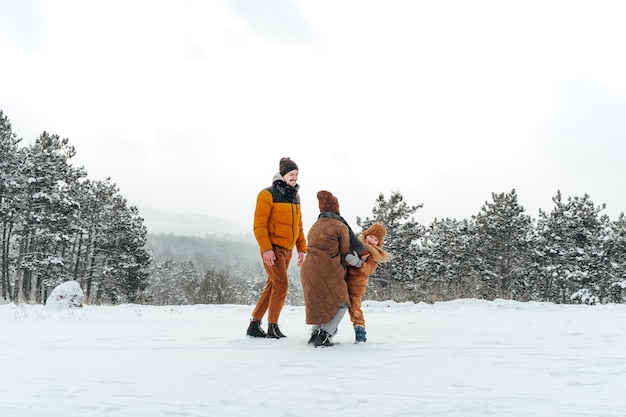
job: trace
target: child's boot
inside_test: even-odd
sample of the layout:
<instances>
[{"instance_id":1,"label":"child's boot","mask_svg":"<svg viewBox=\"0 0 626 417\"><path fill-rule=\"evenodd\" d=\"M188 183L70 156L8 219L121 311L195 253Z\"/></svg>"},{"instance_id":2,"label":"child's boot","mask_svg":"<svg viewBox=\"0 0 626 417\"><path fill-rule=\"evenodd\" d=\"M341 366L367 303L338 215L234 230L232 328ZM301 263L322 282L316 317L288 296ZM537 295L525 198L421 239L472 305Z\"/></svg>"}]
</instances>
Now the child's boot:
<instances>
[{"instance_id":1,"label":"child's boot","mask_svg":"<svg viewBox=\"0 0 626 417\"><path fill-rule=\"evenodd\" d=\"M355 343L364 342L366 342L366 332L365 327L358 325L354 327L355 333Z\"/></svg>"}]
</instances>

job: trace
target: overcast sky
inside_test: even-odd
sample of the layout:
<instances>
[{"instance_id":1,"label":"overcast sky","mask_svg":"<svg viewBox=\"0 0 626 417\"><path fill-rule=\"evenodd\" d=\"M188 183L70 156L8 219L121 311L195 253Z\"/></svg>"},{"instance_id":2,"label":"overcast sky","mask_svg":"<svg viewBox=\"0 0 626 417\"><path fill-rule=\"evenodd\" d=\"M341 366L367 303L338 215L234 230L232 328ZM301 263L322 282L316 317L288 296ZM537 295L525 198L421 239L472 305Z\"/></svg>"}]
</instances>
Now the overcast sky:
<instances>
[{"instance_id":1,"label":"overcast sky","mask_svg":"<svg viewBox=\"0 0 626 417\"><path fill-rule=\"evenodd\" d=\"M424 204L414 218L427 225L435 218L470 218L494 193L516 191L528 214L536 218L539 207L550 212L557 189L566 197L588 195L614 219L626 209L623 181L626 176L626 56L624 52L626 8L621 1L385 1L191 0L169 1L0 0L0 106L25 146L45 131L68 138L77 151L73 164L85 167L92 180L110 177L130 203L173 212L197 212L251 227L256 194L271 182L280 158L288 155L299 165L302 202L307 230L318 215L316 192L325 188L338 196L343 216L355 227L356 216L369 217L378 195L399 191L410 205Z\"/></svg>"}]
</instances>

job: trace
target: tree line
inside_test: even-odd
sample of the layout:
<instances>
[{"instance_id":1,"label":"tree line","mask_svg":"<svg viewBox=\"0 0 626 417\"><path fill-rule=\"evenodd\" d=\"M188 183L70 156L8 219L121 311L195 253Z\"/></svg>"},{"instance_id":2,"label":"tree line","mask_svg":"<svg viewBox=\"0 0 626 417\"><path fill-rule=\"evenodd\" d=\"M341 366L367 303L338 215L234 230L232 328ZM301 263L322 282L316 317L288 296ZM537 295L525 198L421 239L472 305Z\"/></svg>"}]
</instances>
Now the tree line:
<instances>
[{"instance_id":1,"label":"tree line","mask_svg":"<svg viewBox=\"0 0 626 417\"><path fill-rule=\"evenodd\" d=\"M626 280L626 219L622 213L615 222L601 213L605 206L596 206L587 195L564 199L559 191L553 198L554 206L551 212L540 211L537 220L526 214L514 189L508 193L492 193L492 201L486 202L477 214L468 219L440 219L425 227L415 221L413 215L422 205L411 206L407 204L400 192L392 192L387 200L383 194L378 195L370 217L357 219L356 233L367 228L374 222L381 222L388 230L383 246L395 256L390 263L381 264L370 278L366 298L381 301L388 300L422 302L446 301L460 298L505 299L559 303L624 303ZM150 239L155 256L154 272L144 298L155 304L219 303L253 304L266 279L254 239L233 241L208 237L199 238L151 235ZM302 305L302 294L298 269L292 266L289 271L290 281L288 304Z\"/></svg>"},{"instance_id":2,"label":"tree line","mask_svg":"<svg viewBox=\"0 0 626 417\"><path fill-rule=\"evenodd\" d=\"M387 201L381 193L373 210L373 218L357 219L357 224L365 228L375 221L383 223L388 231L384 246L396 257L390 264L381 264L371 278L368 297L379 300L389 299L433 302L464 298L494 299L499 298L527 301L594 304L611 302L624 303L626 283L626 219L623 213L614 221L602 212L604 205L595 205L587 195L564 199L559 190L552 199L554 206L551 212L540 211L537 219L531 218L519 203L515 189L509 193L492 193L492 200L485 203L478 214L464 220L448 219L436 220L427 228L415 222L412 216L422 205L408 206L399 192L393 192Z\"/></svg>"},{"instance_id":3,"label":"tree line","mask_svg":"<svg viewBox=\"0 0 626 417\"><path fill-rule=\"evenodd\" d=\"M253 304L266 279L255 242L168 236L150 237L161 246L149 248L146 228L136 207L130 206L111 180L95 181L88 178L84 169L75 167L69 162L76 152L66 139L44 132L29 146L21 147L8 119L0 109L0 295L7 300L19 302L45 302L50 291L62 281L77 280L84 292L87 303L141 303L164 304L224 303ZM357 218L357 225L364 229L378 221L386 226L385 248L395 256L392 262L380 265L371 277L366 297L375 300L431 302L462 298L507 299L561 303L623 303L626 284L626 219L623 213L613 221L588 196L563 198L559 191L553 198L554 207L551 212L540 211L537 219L526 214L514 191L495 194L476 214L468 219L440 219L425 227L412 218L421 205L409 206L399 192L392 192L388 199L381 193L375 201L371 217ZM299 270L293 266L290 270L290 291L287 303L302 304ZM185 248L175 254L172 248Z\"/></svg>"},{"instance_id":4,"label":"tree line","mask_svg":"<svg viewBox=\"0 0 626 417\"><path fill-rule=\"evenodd\" d=\"M59 283L69 280L78 280L85 294L85 302L137 302L148 283L146 268L150 261L150 255L145 249L147 231L136 207L129 206L117 187L109 178L103 181L89 180L83 167L74 167L70 162L76 152L66 139L44 132L29 146L22 147L7 118L0 109L0 231L1 235L0 274L0 295L9 301L40 303L45 301L50 291Z\"/></svg>"}]
</instances>

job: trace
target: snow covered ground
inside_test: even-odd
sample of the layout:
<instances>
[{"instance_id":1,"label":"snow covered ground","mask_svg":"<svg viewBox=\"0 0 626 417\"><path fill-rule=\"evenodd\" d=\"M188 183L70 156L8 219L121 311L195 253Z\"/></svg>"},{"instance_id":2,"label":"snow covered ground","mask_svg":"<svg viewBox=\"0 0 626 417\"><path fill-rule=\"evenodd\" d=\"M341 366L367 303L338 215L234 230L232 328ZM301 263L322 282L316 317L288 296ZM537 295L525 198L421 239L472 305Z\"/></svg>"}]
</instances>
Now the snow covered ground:
<instances>
[{"instance_id":1,"label":"snow covered ground","mask_svg":"<svg viewBox=\"0 0 626 417\"><path fill-rule=\"evenodd\" d=\"M281 316L281 330L290 337L279 340L255 340L244 337L252 307L230 305L158 306L87 306L77 309L49 308L39 305L0 305L0 416L42 417L93 416L217 416L294 417L327 416L495 416L518 417L557 416L626 416L626 305L575 306L503 301L460 300L432 305L385 302L364 302L368 331L368 343L356 345L347 315L335 339L341 344L326 349L307 346L309 328L304 321L304 307L286 306Z\"/></svg>"}]
</instances>

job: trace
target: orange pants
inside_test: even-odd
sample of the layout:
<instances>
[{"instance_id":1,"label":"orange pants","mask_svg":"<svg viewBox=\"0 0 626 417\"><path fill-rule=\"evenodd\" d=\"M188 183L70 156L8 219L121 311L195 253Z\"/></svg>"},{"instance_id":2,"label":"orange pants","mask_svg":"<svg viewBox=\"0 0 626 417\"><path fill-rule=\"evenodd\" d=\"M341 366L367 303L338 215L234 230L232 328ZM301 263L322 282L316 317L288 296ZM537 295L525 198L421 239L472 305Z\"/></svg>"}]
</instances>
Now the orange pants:
<instances>
[{"instance_id":1,"label":"orange pants","mask_svg":"<svg viewBox=\"0 0 626 417\"><path fill-rule=\"evenodd\" d=\"M354 295L350 294L350 300L349 315L352 322L353 326L361 326L365 327L365 323L364 316L363 312L361 308L361 296Z\"/></svg>"},{"instance_id":2,"label":"orange pants","mask_svg":"<svg viewBox=\"0 0 626 417\"><path fill-rule=\"evenodd\" d=\"M269 266L263 262L267 275L267 280L266 285L262 292L252 313L252 319L255 321L261 321L266 312L268 312L268 323L277 323L288 292L288 274L287 272L293 251L279 246L272 246L277 258L273 266Z\"/></svg>"}]
</instances>

